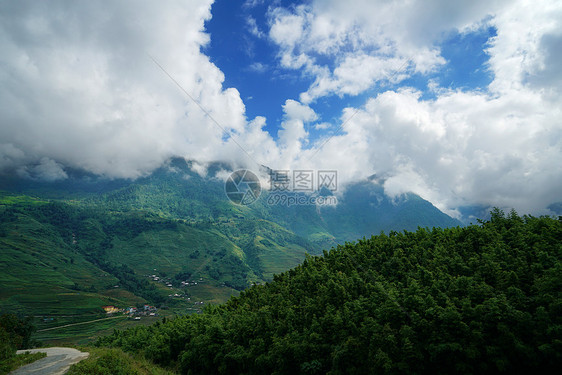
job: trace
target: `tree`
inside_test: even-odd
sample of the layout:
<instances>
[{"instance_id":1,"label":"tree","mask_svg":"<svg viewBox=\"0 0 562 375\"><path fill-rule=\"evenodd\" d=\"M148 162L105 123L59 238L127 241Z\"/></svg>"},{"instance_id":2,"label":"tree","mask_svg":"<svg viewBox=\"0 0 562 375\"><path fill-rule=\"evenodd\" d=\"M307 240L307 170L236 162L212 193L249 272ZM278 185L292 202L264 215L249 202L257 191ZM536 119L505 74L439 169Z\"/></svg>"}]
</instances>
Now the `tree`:
<instances>
[{"instance_id":1,"label":"tree","mask_svg":"<svg viewBox=\"0 0 562 375\"><path fill-rule=\"evenodd\" d=\"M2 349L3 354L7 350L6 347L13 347L14 353L16 349L26 349L30 347L32 343L31 337L36 328L33 323L33 318L30 317L22 319L18 318L15 314L3 314L0 318L0 334L2 337L2 343L4 346Z\"/></svg>"}]
</instances>

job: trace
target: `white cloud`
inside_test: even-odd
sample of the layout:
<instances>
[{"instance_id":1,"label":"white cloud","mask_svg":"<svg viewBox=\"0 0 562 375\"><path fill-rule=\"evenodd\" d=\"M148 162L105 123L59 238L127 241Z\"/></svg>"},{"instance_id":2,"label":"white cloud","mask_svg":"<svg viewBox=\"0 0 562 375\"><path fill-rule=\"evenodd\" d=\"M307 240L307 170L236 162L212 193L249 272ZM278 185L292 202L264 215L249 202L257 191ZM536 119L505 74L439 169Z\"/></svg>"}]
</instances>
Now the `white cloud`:
<instances>
[{"instance_id":1,"label":"white cloud","mask_svg":"<svg viewBox=\"0 0 562 375\"><path fill-rule=\"evenodd\" d=\"M279 45L290 47L295 47L297 43L301 41L303 36L306 18L306 14L303 10L305 6L299 6L297 9L299 14L293 14L283 8L275 8L272 15L274 22L271 26L269 33L271 38Z\"/></svg>"},{"instance_id":2,"label":"white cloud","mask_svg":"<svg viewBox=\"0 0 562 375\"><path fill-rule=\"evenodd\" d=\"M562 38L562 3L555 1L473 1L460 4L447 1L316 1L289 9L271 8L269 37L279 47L279 64L312 77L314 82L297 100L287 100L283 107L285 113L276 139L267 132L265 116L247 120L244 105L236 88L223 88L224 75L201 51L211 37L204 32L204 22L210 18L211 1L153 2L116 1L106 4L53 1L48 3L25 1L0 3L0 114L0 170L17 170L33 178L55 179L66 178L65 168L74 167L114 177L135 177L147 173L175 155L197 160L200 173L208 161L229 161L254 168L245 151L257 162L275 168L338 169L338 180L344 184L376 173L388 177L383 185L390 196L413 191L452 215L459 206L473 204L509 206L525 212L541 213L540 209L562 198L562 123L560 45ZM486 92L456 91L440 87L433 80L428 88L437 98L424 100L420 92L407 87L394 91L381 90L387 80L397 83L414 72L424 74L445 63L437 46L447 31L471 32L485 26L495 26L498 35L489 42L489 69L494 79ZM344 108L338 124L315 123L321 117L314 111L315 99L330 95L357 95L378 86L380 93L357 108ZM231 136L227 135L155 66L146 53L155 57ZM335 129L344 122L343 132L311 140L308 129Z\"/></svg>"},{"instance_id":3,"label":"white cloud","mask_svg":"<svg viewBox=\"0 0 562 375\"><path fill-rule=\"evenodd\" d=\"M551 69L558 76L560 63L551 57L558 52L556 42L562 35L562 6L560 2L543 0L532 3L519 1L511 6L506 6L490 21L497 29L497 36L491 40L488 52L490 56L490 66L494 72L495 76L494 82L490 85L490 89L499 94L507 93L513 90L522 89L529 80L542 73L548 73Z\"/></svg>"},{"instance_id":4,"label":"white cloud","mask_svg":"<svg viewBox=\"0 0 562 375\"><path fill-rule=\"evenodd\" d=\"M408 60L397 58L383 58L362 54L348 56L337 66L331 74L325 71L318 75L308 91L301 94L300 99L305 103L310 103L316 98L325 96L334 93L341 95L345 94L352 95L357 95L373 87L375 82L382 80L396 81L404 78L404 76L396 75L400 68L407 65Z\"/></svg>"},{"instance_id":5,"label":"white cloud","mask_svg":"<svg viewBox=\"0 0 562 375\"><path fill-rule=\"evenodd\" d=\"M525 212L534 212L561 198L562 174L562 128L559 121L562 115L560 103L544 101L540 93L528 92L494 98L485 94L450 91L435 100L421 100L418 91L404 90L397 92L388 91L368 101L345 126L343 133L332 138L314 157L315 163L324 168L338 168L343 182L366 177L374 173L390 176L383 187L390 196L412 191L429 200L445 211L454 215L457 207L470 204L495 205L516 208ZM341 119L347 118L356 110L349 108Z\"/></svg>"},{"instance_id":6,"label":"white cloud","mask_svg":"<svg viewBox=\"0 0 562 375\"><path fill-rule=\"evenodd\" d=\"M262 73L268 70L267 64L266 66L265 64L258 62L253 62L249 67L250 70L258 73Z\"/></svg>"},{"instance_id":7,"label":"white cloud","mask_svg":"<svg viewBox=\"0 0 562 375\"><path fill-rule=\"evenodd\" d=\"M270 10L270 39L279 46L280 65L289 69L303 69L316 80L309 89L301 95L301 100L307 104L324 95L355 95L368 89L378 82L388 80L399 82L413 73L427 73L445 63L437 46L444 34L454 30L462 32L478 25L497 10L502 1L476 1L460 3L452 3L441 1L386 1L358 0L350 2L343 2L336 0L317 0L308 5L301 5L290 9L279 7ZM319 62L328 59L333 65ZM354 74L350 77L351 68Z\"/></svg>"},{"instance_id":8,"label":"white cloud","mask_svg":"<svg viewBox=\"0 0 562 375\"><path fill-rule=\"evenodd\" d=\"M317 114L308 106L300 103L294 100L288 99L283 106L284 114L284 120L278 133L281 160L277 160L274 165L283 168L289 168L294 160L298 158L302 151L303 145L307 138L308 133L305 129L305 124L314 121L318 118Z\"/></svg>"},{"instance_id":9,"label":"white cloud","mask_svg":"<svg viewBox=\"0 0 562 375\"><path fill-rule=\"evenodd\" d=\"M260 30L257 24L256 19L250 16L246 19L247 26L250 33L255 36L259 38L263 38L267 35L262 31Z\"/></svg>"},{"instance_id":10,"label":"white cloud","mask_svg":"<svg viewBox=\"0 0 562 375\"><path fill-rule=\"evenodd\" d=\"M283 107L283 109L288 119L300 120L304 122L310 122L316 120L318 117L316 113L308 106L300 103L294 100L288 99Z\"/></svg>"},{"instance_id":11,"label":"white cloud","mask_svg":"<svg viewBox=\"0 0 562 375\"><path fill-rule=\"evenodd\" d=\"M498 35L490 40L487 52L490 56L488 67L493 78L488 92L452 91L430 82L429 90L437 96L435 100L422 100L419 92L408 88L384 92L366 102L361 108L346 108L340 117L345 129L318 150L328 137L319 140L310 149L303 151L295 162L326 168L338 168L341 181L351 181L375 173L388 176L384 186L389 196L411 191L419 194L450 214L458 215L457 207L475 204L514 207L524 212L542 213L549 203L562 200L562 119L560 54L559 49L562 32L562 3L554 1L527 2L523 1L482 1L459 3L439 1L407 1L385 2L360 0L345 2L333 1L313 1L309 6L272 10L270 37L279 47L279 63L287 69L300 69L316 79L307 91L301 94L301 102L312 106L316 99L329 95L357 95L391 78L397 83L413 72L426 73L445 62L437 48L444 34L451 31L469 33L484 27L495 26ZM406 69L400 69L406 60Z\"/></svg>"},{"instance_id":12,"label":"white cloud","mask_svg":"<svg viewBox=\"0 0 562 375\"><path fill-rule=\"evenodd\" d=\"M40 160L39 165L29 166L21 166L17 169L17 173L21 176L27 178L40 180L49 182L66 179L68 176L61 165L55 161L45 157Z\"/></svg>"},{"instance_id":13,"label":"white cloud","mask_svg":"<svg viewBox=\"0 0 562 375\"><path fill-rule=\"evenodd\" d=\"M322 122L324 123L319 123L314 125L314 128L317 130L324 130L328 129L332 127L332 124L331 124L327 122Z\"/></svg>"},{"instance_id":14,"label":"white cloud","mask_svg":"<svg viewBox=\"0 0 562 375\"><path fill-rule=\"evenodd\" d=\"M135 177L150 171L174 154L203 161L220 160L246 161L233 141L227 139L220 128L192 101L151 61L149 54L154 57L185 90L198 101L220 125L243 141L248 131L255 137L261 130L249 129L245 116L245 108L237 89L223 89L224 74L200 51L210 40L204 29L204 22L210 18L211 1L170 1L163 3L128 1L122 0L109 4L57 1L45 3L31 1L3 2L0 6L0 50L0 111L2 115L0 160L2 168L15 168L23 163L37 163L45 157L69 167L83 168L92 172L114 177Z\"/></svg>"},{"instance_id":15,"label":"white cloud","mask_svg":"<svg viewBox=\"0 0 562 375\"><path fill-rule=\"evenodd\" d=\"M262 4L266 0L246 0L243 6L247 8L252 8Z\"/></svg>"}]
</instances>

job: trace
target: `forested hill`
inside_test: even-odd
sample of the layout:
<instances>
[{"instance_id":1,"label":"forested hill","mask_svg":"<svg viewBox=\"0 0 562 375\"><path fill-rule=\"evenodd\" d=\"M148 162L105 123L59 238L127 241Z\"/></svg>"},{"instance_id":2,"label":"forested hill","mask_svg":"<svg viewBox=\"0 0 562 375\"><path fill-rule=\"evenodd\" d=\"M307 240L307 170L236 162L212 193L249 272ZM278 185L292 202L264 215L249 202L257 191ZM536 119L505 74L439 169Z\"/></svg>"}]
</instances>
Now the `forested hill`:
<instances>
[{"instance_id":1,"label":"forested hill","mask_svg":"<svg viewBox=\"0 0 562 375\"><path fill-rule=\"evenodd\" d=\"M374 181L363 181L347 188L336 207L321 207L314 205L283 206L268 203L266 188L258 201L249 206L236 205L226 197L223 179L216 177L219 171L226 173L227 166L216 164L209 166L207 176L202 176L195 172L194 163L176 158L147 176L134 180L111 180L78 171L68 171L68 179L48 182L26 179L16 176L0 176L0 311L28 315L97 314L104 305L127 306L146 303L183 309L185 302L192 312L196 302L218 303L250 285L270 280L274 274L288 270L301 262L306 253L318 254L338 243L385 231L437 226L455 226L461 224L418 196L408 194L396 200L387 197L382 186Z\"/></svg>"},{"instance_id":2,"label":"forested hill","mask_svg":"<svg viewBox=\"0 0 562 375\"><path fill-rule=\"evenodd\" d=\"M514 213L507 215L496 209L489 221L468 227L383 234L340 246L317 257L309 257L298 267L274 277L272 282L250 288L221 306L209 307L203 314L183 317L151 326L116 332L98 341L99 346L118 346L128 351L140 353L157 363L178 367L183 373L202 374L275 374L474 373L553 373L562 367L562 219L521 217Z\"/></svg>"}]
</instances>

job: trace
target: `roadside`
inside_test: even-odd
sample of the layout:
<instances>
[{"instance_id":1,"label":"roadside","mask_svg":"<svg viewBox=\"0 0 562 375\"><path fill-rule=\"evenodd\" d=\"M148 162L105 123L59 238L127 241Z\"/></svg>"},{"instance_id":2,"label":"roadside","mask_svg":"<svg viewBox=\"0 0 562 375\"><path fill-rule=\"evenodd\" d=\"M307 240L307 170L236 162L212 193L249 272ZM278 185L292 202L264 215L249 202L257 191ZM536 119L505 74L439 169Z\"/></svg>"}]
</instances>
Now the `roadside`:
<instances>
[{"instance_id":1,"label":"roadside","mask_svg":"<svg viewBox=\"0 0 562 375\"><path fill-rule=\"evenodd\" d=\"M90 353L82 352L74 348L53 347L51 348L43 348L23 350L18 350L16 354L21 354L27 352L33 353L40 352L44 352L48 356L11 372L10 375L63 375L70 367L70 366L88 357Z\"/></svg>"}]
</instances>

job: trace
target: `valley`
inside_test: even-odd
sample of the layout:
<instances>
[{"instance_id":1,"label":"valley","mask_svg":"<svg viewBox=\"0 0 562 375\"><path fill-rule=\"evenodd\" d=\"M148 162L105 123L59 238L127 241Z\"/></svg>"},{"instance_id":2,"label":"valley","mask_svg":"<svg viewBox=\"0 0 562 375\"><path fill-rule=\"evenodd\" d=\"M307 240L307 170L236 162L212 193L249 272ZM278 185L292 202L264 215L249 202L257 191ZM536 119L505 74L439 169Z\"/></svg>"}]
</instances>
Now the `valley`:
<instances>
[{"instance_id":1,"label":"valley","mask_svg":"<svg viewBox=\"0 0 562 375\"><path fill-rule=\"evenodd\" d=\"M34 316L38 328L37 339L58 344L65 339L82 343L107 330L135 325L140 322L117 319L47 331L42 329L105 318L102 306L133 307L149 303L157 306L161 317L199 313L205 305L222 303L251 285L269 282L274 276L300 264L307 254L315 255L340 243L390 230L414 229L419 226L454 226L460 224L417 196L406 196L398 203L389 201L377 183L368 181L349 188L338 207L295 206L291 207L268 206L263 198L250 206L235 205L226 198L222 181L212 176L201 177L191 169L189 162L173 158L169 164L146 177L135 180L108 180L77 174L66 181L48 184L19 179L4 180L0 187L3 191L0 195L0 312Z\"/></svg>"}]
</instances>

